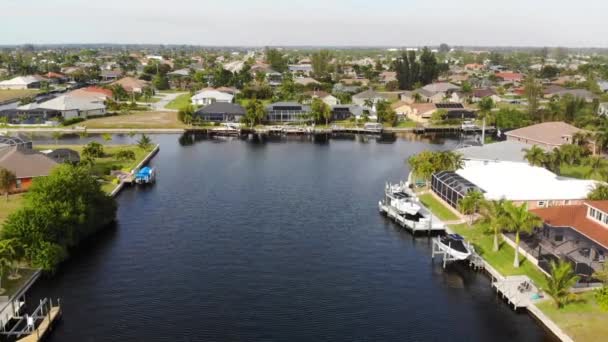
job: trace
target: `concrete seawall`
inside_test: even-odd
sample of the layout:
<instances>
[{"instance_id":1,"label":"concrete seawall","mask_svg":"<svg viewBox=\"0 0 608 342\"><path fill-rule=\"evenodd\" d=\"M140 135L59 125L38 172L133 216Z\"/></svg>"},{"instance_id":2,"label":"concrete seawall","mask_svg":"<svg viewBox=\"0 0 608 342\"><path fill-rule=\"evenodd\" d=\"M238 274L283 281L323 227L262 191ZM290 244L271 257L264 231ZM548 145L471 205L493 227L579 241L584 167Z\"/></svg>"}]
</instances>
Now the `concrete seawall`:
<instances>
[{"instance_id":1,"label":"concrete seawall","mask_svg":"<svg viewBox=\"0 0 608 342\"><path fill-rule=\"evenodd\" d=\"M147 164L159 151L160 150L160 146L158 143L151 152L131 171L132 173L136 170ZM110 194L111 197L116 197L124 187L125 183L124 182L120 182Z\"/></svg>"}]
</instances>

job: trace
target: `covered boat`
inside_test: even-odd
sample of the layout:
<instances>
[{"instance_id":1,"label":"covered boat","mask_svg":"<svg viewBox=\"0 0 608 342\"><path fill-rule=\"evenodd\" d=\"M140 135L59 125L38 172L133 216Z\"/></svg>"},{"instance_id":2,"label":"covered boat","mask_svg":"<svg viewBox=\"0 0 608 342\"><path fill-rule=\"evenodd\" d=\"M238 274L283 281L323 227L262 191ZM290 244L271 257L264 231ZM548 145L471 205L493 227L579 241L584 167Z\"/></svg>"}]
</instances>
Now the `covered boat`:
<instances>
[{"instance_id":1,"label":"covered boat","mask_svg":"<svg viewBox=\"0 0 608 342\"><path fill-rule=\"evenodd\" d=\"M464 260L468 258L472 255L472 251L469 245L465 241L463 237L458 234L449 234L438 238L439 246L443 251L447 253L455 260Z\"/></svg>"}]
</instances>

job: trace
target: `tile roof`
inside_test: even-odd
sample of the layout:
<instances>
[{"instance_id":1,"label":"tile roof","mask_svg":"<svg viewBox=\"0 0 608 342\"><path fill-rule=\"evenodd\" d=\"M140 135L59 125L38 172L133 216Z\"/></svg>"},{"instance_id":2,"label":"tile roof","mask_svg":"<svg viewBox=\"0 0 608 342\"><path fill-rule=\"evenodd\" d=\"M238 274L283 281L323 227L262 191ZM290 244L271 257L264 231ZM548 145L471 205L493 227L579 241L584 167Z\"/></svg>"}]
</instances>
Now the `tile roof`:
<instances>
[{"instance_id":1,"label":"tile roof","mask_svg":"<svg viewBox=\"0 0 608 342\"><path fill-rule=\"evenodd\" d=\"M605 247L608 248L608 228L592 220L587 218L587 207L584 205L574 205L572 206L566 206L543 208L531 210L531 212L535 214L545 221L549 226L558 227L570 227Z\"/></svg>"},{"instance_id":2,"label":"tile roof","mask_svg":"<svg viewBox=\"0 0 608 342\"><path fill-rule=\"evenodd\" d=\"M530 141L551 145L559 146L565 143L563 136L572 136L576 133L583 130L563 122L547 122L521 128L505 133L505 136L522 138Z\"/></svg>"}]
</instances>

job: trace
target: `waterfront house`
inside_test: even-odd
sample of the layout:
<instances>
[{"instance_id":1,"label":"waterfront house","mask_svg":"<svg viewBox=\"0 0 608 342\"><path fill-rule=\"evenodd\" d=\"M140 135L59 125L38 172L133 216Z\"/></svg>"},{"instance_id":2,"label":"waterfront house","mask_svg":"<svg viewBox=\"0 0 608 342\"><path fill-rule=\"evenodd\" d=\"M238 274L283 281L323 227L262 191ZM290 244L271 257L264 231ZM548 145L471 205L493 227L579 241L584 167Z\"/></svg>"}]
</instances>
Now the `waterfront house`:
<instances>
[{"instance_id":1,"label":"waterfront house","mask_svg":"<svg viewBox=\"0 0 608 342\"><path fill-rule=\"evenodd\" d=\"M308 120L308 117L311 111L310 106L300 104L296 102L276 102L278 103L273 103L266 107L267 114L266 119L269 122L275 122L279 123L288 122L304 122Z\"/></svg>"},{"instance_id":2,"label":"waterfront house","mask_svg":"<svg viewBox=\"0 0 608 342\"><path fill-rule=\"evenodd\" d=\"M489 88L484 88L482 89L477 89L473 90L473 92L471 96L471 102L476 103L480 101L484 98L489 97L496 103L501 102L502 100L493 89Z\"/></svg>"},{"instance_id":3,"label":"waterfront house","mask_svg":"<svg viewBox=\"0 0 608 342\"><path fill-rule=\"evenodd\" d=\"M363 114L363 108L359 106L351 104L345 105L332 105L332 121L340 121L350 119L351 117L360 118Z\"/></svg>"},{"instance_id":4,"label":"waterfront house","mask_svg":"<svg viewBox=\"0 0 608 342\"><path fill-rule=\"evenodd\" d=\"M20 76L4 81L0 81L0 89L10 89L14 90L31 89L36 89L40 88L41 82L39 78L32 76Z\"/></svg>"},{"instance_id":5,"label":"waterfront house","mask_svg":"<svg viewBox=\"0 0 608 342\"><path fill-rule=\"evenodd\" d=\"M366 107L366 102L370 102L375 106L378 102L387 100L387 98L383 95L370 89L354 95L352 97L352 101L353 103L362 107ZM374 108L367 108L371 110L374 110Z\"/></svg>"},{"instance_id":6,"label":"waterfront house","mask_svg":"<svg viewBox=\"0 0 608 342\"><path fill-rule=\"evenodd\" d=\"M547 122L525 127L505 133L507 140L523 142L529 145L535 145L550 150L561 145L573 143L573 137L577 132L581 132L582 130L569 124L562 122Z\"/></svg>"},{"instance_id":7,"label":"waterfront house","mask_svg":"<svg viewBox=\"0 0 608 342\"><path fill-rule=\"evenodd\" d=\"M16 181L12 186L10 192L15 193L27 191L31 185L33 180L38 177L47 176L50 172L58 163L43 154L27 148L23 148L19 146L10 146L8 147L0 148L0 167L8 170L12 172L16 175Z\"/></svg>"},{"instance_id":8,"label":"waterfront house","mask_svg":"<svg viewBox=\"0 0 608 342\"><path fill-rule=\"evenodd\" d=\"M523 74L514 72L498 72L494 74L497 78L501 79L505 82L510 83L519 83L523 81L525 77Z\"/></svg>"},{"instance_id":9,"label":"waterfront house","mask_svg":"<svg viewBox=\"0 0 608 342\"><path fill-rule=\"evenodd\" d=\"M608 201L584 201L580 204L556 207L533 209L532 212L541 218L544 222L543 226L529 236L525 236L522 240L522 246L537 258L539 266L549 272L550 260L560 259L570 262L574 267L574 271L588 281L592 281L591 276L594 272L602 269L608 255Z\"/></svg>"},{"instance_id":10,"label":"waterfront house","mask_svg":"<svg viewBox=\"0 0 608 342\"><path fill-rule=\"evenodd\" d=\"M222 91L212 88L206 88L196 93L192 98L191 96L191 104L199 106L206 106L216 102L228 103L232 103L234 99L234 95L230 93Z\"/></svg>"},{"instance_id":11,"label":"waterfront house","mask_svg":"<svg viewBox=\"0 0 608 342\"><path fill-rule=\"evenodd\" d=\"M495 200L506 199L518 204L526 203L530 209L567 205L582 204L597 182L592 180L584 180L561 177L544 168L529 165L528 163L508 161L492 160L466 159L463 168L453 172L440 172L432 176L432 190L454 208L458 208L458 202L472 189L480 190L487 200Z\"/></svg>"},{"instance_id":12,"label":"waterfront house","mask_svg":"<svg viewBox=\"0 0 608 342\"><path fill-rule=\"evenodd\" d=\"M199 117L201 120L211 122L228 122L237 123L241 121L245 114L245 109L241 106L237 104L226 102L214 102L204 107L199 109L194 113L195 117Z\"/></svg>"},{"instance_id":13,"label":"waterfront house","mask_svg":"<svg viewBox=\"0 0 608 342\"><path fill-rule=\"evenodd\" d=\"M37 108L46 110L59 112L65 120L80 118L85 119L91 117L106 115L106 107L104 102L105 98L98 96L92 92L90 95L85 95L81 94L67 94L59 96L51 100L38 104L37 103Z\"/></svg>"},{"instance_id":14,"label":"waterfront house","mask_svg":"<svg viewBox=\"0 0 608 342\"><path fill-rule=\"evenodd\" d=\"M433 114L439 110L444 110L446 114L443 119L453 120L462 119L472 119L476 117L475 111L465 108L463 104L459 103L414 103L398 102L393 107L399 116L406 117L411 120L422 123L426 123L432 118Z\"/></svg>"}]
</instances>

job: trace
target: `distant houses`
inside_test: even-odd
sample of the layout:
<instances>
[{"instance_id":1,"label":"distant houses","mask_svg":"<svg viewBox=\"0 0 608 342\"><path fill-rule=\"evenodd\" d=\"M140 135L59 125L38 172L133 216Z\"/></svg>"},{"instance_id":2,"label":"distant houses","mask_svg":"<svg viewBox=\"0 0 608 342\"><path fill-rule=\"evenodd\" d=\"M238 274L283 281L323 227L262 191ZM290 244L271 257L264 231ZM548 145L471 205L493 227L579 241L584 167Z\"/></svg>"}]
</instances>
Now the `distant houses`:
<instances>
[{"instance_id":1,"label":"distant houses","mask_svg":"<svg viewBox=\"0 0 608 342\"><path fill-rule=\"evenodd\" d=\"M36 89L40 88L41 84L41 79L33 76L20 76L4 81L0 81L0 89L10 89L15 90L32 89Z\"/></svg>"}]
</instances>

